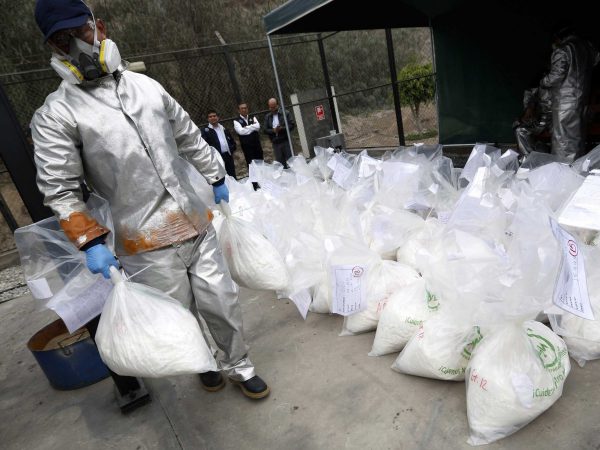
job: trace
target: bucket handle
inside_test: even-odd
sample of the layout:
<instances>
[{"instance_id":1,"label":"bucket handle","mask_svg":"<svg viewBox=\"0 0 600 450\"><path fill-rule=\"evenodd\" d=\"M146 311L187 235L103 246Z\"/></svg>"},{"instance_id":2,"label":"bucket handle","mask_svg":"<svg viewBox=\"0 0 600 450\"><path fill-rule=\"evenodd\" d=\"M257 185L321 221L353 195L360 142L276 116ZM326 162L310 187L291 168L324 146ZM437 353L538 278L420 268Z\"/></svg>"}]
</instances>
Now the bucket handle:
<instances>
[{"instance_id":1,"label":"bucket handle","mask_svg":"<svg viewBox=\"0 0 600 450\"><path fill-rule=\"evenodd\" d=\"M87 330L83 329L81 329L77 334L73 334L62 340L57 343L60 348L65 356L70 356L73 352L70 346L84 339L83 337ZM67 345L63 345L64 342L74 336L78 336L77 337L76 341Z\"/></svg>"}]
</instances>

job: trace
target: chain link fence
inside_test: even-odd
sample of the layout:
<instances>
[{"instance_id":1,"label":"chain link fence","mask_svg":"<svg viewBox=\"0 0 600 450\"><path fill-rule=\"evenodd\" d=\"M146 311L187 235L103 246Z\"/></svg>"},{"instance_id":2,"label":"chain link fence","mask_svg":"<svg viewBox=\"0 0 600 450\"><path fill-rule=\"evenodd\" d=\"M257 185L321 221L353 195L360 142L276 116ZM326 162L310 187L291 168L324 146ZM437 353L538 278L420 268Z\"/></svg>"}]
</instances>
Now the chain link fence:
<instances>
[{"instance_id":1,"label":"chain link fence","mask_svg":"<svg viewBox=\"0 0 600 450\"><path fill-rule=\"evenodd\" d=\"M314 90L324 92L325 81L322 56L319 44L320 38L331 84L334 88L339 120L347 148L356 149L398 146L399 139L394 106L384 30L276 37L272 39L277 68L282 87L286 109L292 110L291 94ZM127 61L144 63L147 75L159 81L190 115L198 127L207 123L207 110L214 109L219 112L222 124L233 130L232 120L238 115L238 101L249 103L250 115L255 115L262 124L267 110L267 100L278 96L271 58L266 39L254 41L182 50L126 55ZM0 75L0 81L13 105L18 120L27 136L31 118L35 110L42 105L46 96L56 89L61 80L48 67ZM429 29L393 30L396 64L399 69L408 63L431 64L432 58ZM437 142L437 116L435 100L421 103L418 117L414 115L408 105L402 107L402 122L406 143L422 142L431 143ZM28 217L8 174L4 171L0 176L0 189L9 209L19 226L29 223ZM247 176L247 169L241 150L234 153L238 179ZM3 234L10 234L10 228L5 217L0 224L3 235L1 252L14 245ZM273 161L271 144L264 134L262 139L266 162ZM296 153L301 149L297 129L292 136ZM323 98L323 93L303 99L306 103ZM430 77L435 80L433 72Z\"/></svg>"},{"instance_id":2,"label":"chain link fence","mask_svg":"<svg viewBox=\"0 0 600 450\"><path fill-rule=\"evenodd\" d=\"M13 182L2 160L0 158L0 250L0 254L14 249L13 231L18 227L26 225L31 223L31 219Z\"/></svg>"}]
</instances>

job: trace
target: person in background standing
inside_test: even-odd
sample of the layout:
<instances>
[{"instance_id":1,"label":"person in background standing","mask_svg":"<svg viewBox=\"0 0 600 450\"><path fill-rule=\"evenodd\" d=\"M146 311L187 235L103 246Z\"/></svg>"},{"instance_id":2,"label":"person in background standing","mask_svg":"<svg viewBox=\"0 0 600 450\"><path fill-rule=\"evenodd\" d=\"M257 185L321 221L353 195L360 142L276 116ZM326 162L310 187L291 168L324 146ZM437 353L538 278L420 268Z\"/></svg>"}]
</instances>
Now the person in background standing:
<instances>
[{"instance_id":1,"label":"person in background standing","mask_svg":"<svg viewBox=\"0 0 600 450\"><path fill-rule=\"evenodd\" d=\"M571 161L585 153L585 114L591 87L592 70L599 60L598 52L591 43L575 35L574 30L569 26L563 24L556 27L553 36L553 48L550 71L540 80L540 87L550 89L552 101L552 154L556 155Z\"/></svg>"},{"instance_id":2,"label":"person in background standing","mask_svg":"<svg viewBox=\"0 0 600 450\"><path fill-rule=\"evenodd\" d=\"M283 116L284 112L280 109L277 101L274 97L268 100L268 107L270 112L266 114L264 121L264 131L269 137L272 143L275 159L282 164L284 168L288 168L287 164L287 160L292 157L292 154L288 138L288 134L295 128L295 124L292 119L288 111L285 112L289 129L286 129L285 121Z\"/></svg>"},{"instance_id":3,"label":"person in background standing","mask_svg":"<svg viewBox=\"0 0 600 450\"><path fill-rule=\"evenodd\" d=\"M238 105L239 115L234 121L234 128L239 137L241 146L248 167L253 160L263 160L264 156L259 134L260 128L260 124L256 118L257 117L250 117L248 104L244 102Z\"/></svg>"},{"instance_id":4,"label":"person in background standing","mask_svg":"<svg viewBox=\"0 0 600 450\"><path fill-rule=\"evenodd\" d=\"M234 139L230 132L224 126L219 123L219 116L215 110L209 110L207 114L208 122L209 122L208 126L203 128L201 132L203 139L211 146L218 150L222 157L225 164L226 173L231 177L236 178L235 167L233 156L233 152L236 148L236 144Z\"/></svg>"}]
</instances>

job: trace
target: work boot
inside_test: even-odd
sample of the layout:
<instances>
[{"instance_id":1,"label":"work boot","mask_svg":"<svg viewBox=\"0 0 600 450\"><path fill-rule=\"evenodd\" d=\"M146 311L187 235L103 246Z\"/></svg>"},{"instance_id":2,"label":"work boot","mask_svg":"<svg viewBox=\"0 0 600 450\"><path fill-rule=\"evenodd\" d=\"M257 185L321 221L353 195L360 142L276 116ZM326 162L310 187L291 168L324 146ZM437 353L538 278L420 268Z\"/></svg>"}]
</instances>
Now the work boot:
<instances>
[{"instance_id":1,"label":"work boot","mask_svg":"<svg viewBox=\"0 0 600 450\"><path fill-rule=\"evenodd\" d=\"M225 381L223 377L220 372L214 371L208 371L200 374L201 383L204 390L211 392L215 392L221 390L225 385Z\"/></svg>"},{"instance_id":2,"label":"work boot","mask_svg":"<svg viewBox=\"0 0 600 450\"><path fill-rule=\"evenodd\" d=\"M231 382L237 385L241 388L243 394L249 398L254 399L261 399L266 397L270 394L270 389L264 381L258 376L255 376L245 381L239 381L230 379Z\"/></svg>"},{"instance_id":3,"label":"work boot","mask_svg":"<svg viewBox=\"0 0 600 450\"><path fill-rule=\"evenodd\" d=\"M151 397L141 379L138 378L139 388L130 390L127 394L121 394L116 386L114 387L116 400L122 414L127 414L142 406L151 402Z\"/></svg>"}]
</instances>

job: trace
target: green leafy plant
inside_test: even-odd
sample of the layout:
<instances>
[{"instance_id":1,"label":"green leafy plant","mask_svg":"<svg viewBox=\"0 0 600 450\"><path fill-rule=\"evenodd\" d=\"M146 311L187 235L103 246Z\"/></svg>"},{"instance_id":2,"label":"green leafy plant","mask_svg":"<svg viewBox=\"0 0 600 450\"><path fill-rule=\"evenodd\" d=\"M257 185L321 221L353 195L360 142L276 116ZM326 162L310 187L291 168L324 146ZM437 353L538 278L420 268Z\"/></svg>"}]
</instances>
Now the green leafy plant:
<instances>
[{"instance_id":1,"label":"green leafy plant","mask_svg":"<svg viewBox=\"0 0 600 450\"><path fill-rule=\"evenodd\" d=\"M421 65L419 64L411 63L404 66L398 74L400 98L402 105L409 106L419 133L423 133L420 117L420 109L421 105L432 101L435 96L435 80L432 65L428 64Z\"/></svg>"}]
</instances>

